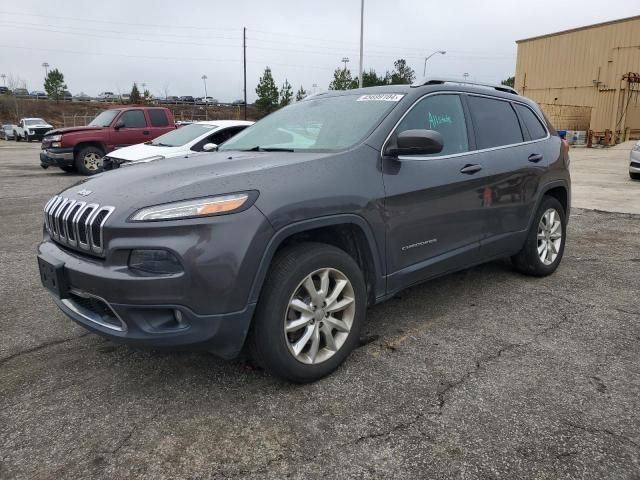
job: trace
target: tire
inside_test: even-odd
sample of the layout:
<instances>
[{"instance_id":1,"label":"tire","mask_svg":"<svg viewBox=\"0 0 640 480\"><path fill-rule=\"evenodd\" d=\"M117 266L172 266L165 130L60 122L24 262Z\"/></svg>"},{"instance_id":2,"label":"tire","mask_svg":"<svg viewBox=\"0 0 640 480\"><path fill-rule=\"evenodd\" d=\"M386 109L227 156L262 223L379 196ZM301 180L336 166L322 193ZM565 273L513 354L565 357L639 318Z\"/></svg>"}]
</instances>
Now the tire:
<instances>
[{"instance_id":1,"label":"tire","mask_svg":"<svg viewBox=\"0 0 640 480\"><path fill-rule=\"evenodd\" d=\"M21 141L21 137L16 133L14 138L16 142L20 142Z\"/></svg>"},{"instance_id":2,"label":"tire","mask_svg":"<svg viewBox=\"0 0 640 480\"><path fill-rule=\"evenodd\" d=\"M334 371L346 358L359 341L359 333L366 314L366 288L363 273L352 257L342 250L329 245L317 243L302 243L285 249L277 254L273 262L262 290L248 340L249 351L256 362L271 374L295 383L307 383L315 381ZM311 278L315 289L317 302L326 299L327 306L315 309L309 292L304 285L304 281ZM326 288L322 288L321 278L326 273L328 280ZM288 333L284 333L287 324L294 329ZM333 313L325 313L326 308L335 309ZM296 309L289 306L292 301L296 301ZM340 284L344 285L343 289L335 288ZM331 299L336 290L340 293ZM308 316L306 323L303 316ZM329 337L333 339L330 346Z\"/></svg>"},{"instance_id":3,"label":"tire","mask_svg":"<svg viewBox=\"0 0 640 480\"><path fill-rule=\"evenodd\" d=\"M30 138L29 134L25 133L25 137L24 140L29 143L31 143L32 139Z\"/></svg>"},{"instance_id":4,"label":"tire","mask_svg":"<svg viewBox=\"0 0 640 480\"><path fill-rule=\"evenodd\" d=\"M546 276L552 274L557 268L561 261L566 241L566 213L560 202L553 197L545 196L537 210L532 225L522 249L512 258L512 262L518 271L524 274L534 276ZM550 224L550 227L545 226Z\"/></svg>"},{"instance_id":5,"label":"tire","mask_svg":"<svg viewBox=\"0 0 640 480\"><path fill-rule=\"evenodd\" d=\"M76 170L83 175L92 175L98 173L102 170L101 166L104 153L101 149L93 146L88 146L77 150L74 161Z\"/></svg>"},{"instance_id":6,"label":"tire","mask_svg":"<svg viewBox=\"0 0 640 480\"><path fill-rule=\"evenodd\" d=\"M640 173L634 172L629 172L629 175L632 180L640 180Z\"/></svg>"},{"instance_id":7,"label":"tire","mask_svg":"<svg viewBox=\"0 0 640 480\"><path fill-rule=\"evenodd\" d=\"M76 167L72 165L67 165L69 166L60 166L59 168L65 172L70 173L76 172Z\"/></svg>"}]
</instances>

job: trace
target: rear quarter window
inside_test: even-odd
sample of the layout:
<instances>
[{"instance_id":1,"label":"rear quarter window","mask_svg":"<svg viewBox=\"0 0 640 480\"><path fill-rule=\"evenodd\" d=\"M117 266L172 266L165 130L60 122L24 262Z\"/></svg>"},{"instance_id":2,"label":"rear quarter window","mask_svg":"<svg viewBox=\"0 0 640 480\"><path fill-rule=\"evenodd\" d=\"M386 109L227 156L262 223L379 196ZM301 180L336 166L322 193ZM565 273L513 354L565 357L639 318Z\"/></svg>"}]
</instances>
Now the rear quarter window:
<instances>
[{"instance_id":1,"label":"rear quarter window","mask_svg":"<svg viewBox=\"0 0 640 480\"><path fill-rule=\"evenodd\" d=\"M515 104L515 108L520 116L525 128L528 132L531 140L536 140L544 138L547 136L546 130L538 118L531 109L523 105Z\"/></svg>"},{"instance_id":2,"label":"rear quarter window","mask_svg":"<svg viewBox=\"0 0 640 480\"><path fill-rule=\"evenodd\" d=\"M169 122L165 110L153 109L152 110L148 110L148 112L151 124L154 127L161 127L168 126Z\"/></svg>"},{"instance_id":3,"label":"rear quarter window","mask_svg":"<svg viewBox=\"0 0 640 480\"><path fill-rule=\"evenodd\" d=\"M468 102L474 125L476 136L477 149L484 149L520 143L524 141L523 136L517 116L510 102L493 98L474 96L468 96Z\"/></svg>"}]
</instances>

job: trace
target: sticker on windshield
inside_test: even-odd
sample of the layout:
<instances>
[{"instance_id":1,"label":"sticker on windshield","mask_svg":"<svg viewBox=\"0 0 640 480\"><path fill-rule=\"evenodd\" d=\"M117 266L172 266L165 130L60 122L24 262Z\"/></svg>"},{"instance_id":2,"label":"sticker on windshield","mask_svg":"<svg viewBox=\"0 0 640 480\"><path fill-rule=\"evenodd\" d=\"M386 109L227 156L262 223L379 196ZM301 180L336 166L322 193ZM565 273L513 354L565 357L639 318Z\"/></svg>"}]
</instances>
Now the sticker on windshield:
<instances>
[{"instance_id":1,"label":"sticker on windshield","mask_svg":"<svg viewBox=\"0 0 640 480\"><path fill-rule=\"evenodd\" d=\"M403 99L404 94L369 94L367 95L363 95L358 98L357 101L379 101L398 102L402 97Z\"/></svg>"}]
</instances>

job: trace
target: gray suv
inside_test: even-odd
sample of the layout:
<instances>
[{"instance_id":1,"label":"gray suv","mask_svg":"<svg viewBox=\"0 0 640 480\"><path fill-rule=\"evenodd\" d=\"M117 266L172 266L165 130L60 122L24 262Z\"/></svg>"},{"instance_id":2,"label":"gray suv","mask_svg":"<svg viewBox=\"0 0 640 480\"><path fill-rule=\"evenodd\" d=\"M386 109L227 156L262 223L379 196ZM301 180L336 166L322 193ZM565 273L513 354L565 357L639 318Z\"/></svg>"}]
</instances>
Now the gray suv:
<instances>
[{"instance_id":1,"label":"gray suv","mask_svg":"<svg viewBox=\"0 0 640 480\"><path fill-rule=\"evenodd\" d=\"M408 286L501 257L511 257L517 271L542 277L555 271L563 256L570 199L569 152L538 106L509 88L431 79L411 86L388 86L318 94L273 113L222 145L217 152L194 154L180 160L160 160L100 174L56 195L44 206L44 239L37 249L41 278L60 310L82 326L115 341L145 346L202 348L227 359L237 356L246 345L256 361L271 373L294 382L312 382L336 369L356 345L368 306L384 301Z\"/></svg>"}]
</instances>

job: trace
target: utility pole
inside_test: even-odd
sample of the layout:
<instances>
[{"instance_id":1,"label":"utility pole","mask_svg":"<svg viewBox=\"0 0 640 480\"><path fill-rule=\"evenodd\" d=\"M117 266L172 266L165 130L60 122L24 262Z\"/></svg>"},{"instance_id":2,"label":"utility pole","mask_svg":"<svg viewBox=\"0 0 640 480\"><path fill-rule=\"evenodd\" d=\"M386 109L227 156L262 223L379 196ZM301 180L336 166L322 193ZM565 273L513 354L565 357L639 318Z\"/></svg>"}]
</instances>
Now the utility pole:
<instances>
[{"instance_id":1,"label":"utility pole","mask_svg":"<svg viewBox=\"0 0 640 480\"><path fill-rule=\"evenodd\" d=\"M364 4L364 0L361 0L361 8L360 43L360 47L359 70L359 88L363 88L363 26Z\"/></svg>"},{"instance_id":2,"label":"utility pole","mask_svg":"<svg viewBox=\"0 0 640 480\"><path fill-rule=\"evenodd\" d=\"M205 99L208 99L207 87L206 83L207 77L208 79L207 75L202 75L201 79L203 80L204 85ZM205 102L207 101L209 100L205 100Z\"/></svg>"},{"instance_id":3,"label":"utility pole","mask_svg":"<svg viewBox=\"0 0 640 480\"><path fill-rule=\"evenodd\" d=\"M247 98L246 75L246 26L243 29L243 61L244 79L243 83L244 101L244 120L247 120Z\"/></svg>"}]
</instances>

